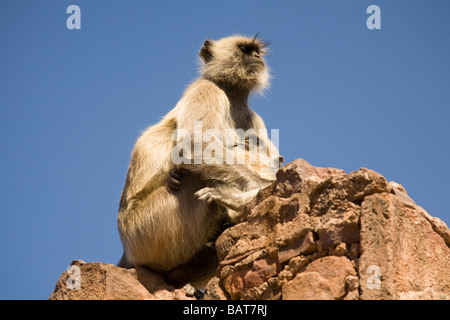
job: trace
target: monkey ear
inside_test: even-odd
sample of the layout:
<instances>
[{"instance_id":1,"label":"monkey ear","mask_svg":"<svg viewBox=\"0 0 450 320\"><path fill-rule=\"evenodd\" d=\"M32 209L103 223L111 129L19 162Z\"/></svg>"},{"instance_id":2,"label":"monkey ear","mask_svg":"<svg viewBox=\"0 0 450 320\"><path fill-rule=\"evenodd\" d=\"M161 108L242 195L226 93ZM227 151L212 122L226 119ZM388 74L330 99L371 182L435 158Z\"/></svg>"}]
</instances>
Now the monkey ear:
<instances>
[{"instance_id":1,"label":"monkey ear","mask_svg":"<svg viewBox=\"0 0 450 320\"><path fill-rule=\"evenodd\" d=\"M200 56L202 60L206 63L210 62L212 60L213 56L211 48L212 46L212 41L208 40L206 40L203 45L199 53Z\"/></svg>"}]
</instances>

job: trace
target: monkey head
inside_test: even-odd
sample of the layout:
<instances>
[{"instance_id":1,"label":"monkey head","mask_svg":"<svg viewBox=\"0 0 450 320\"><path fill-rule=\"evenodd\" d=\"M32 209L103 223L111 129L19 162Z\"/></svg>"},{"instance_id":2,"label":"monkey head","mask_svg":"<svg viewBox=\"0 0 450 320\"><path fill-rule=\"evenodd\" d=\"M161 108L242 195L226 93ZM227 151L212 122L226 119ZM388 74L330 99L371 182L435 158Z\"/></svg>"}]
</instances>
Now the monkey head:
<instances>
[{"instance_id":1,"label":"monkey head","mask_svg":"<svg viewBox=\"0 0 450 320\"><path fill-rule=\"evenodd\" d=\"M199 55L203 62L201 73L203 77L212 81L220 85L236 89L244 89L249 92L255 90L261 90L265 88L269 85L269 70L263 57L268 54L267 52L268 42L258 38L258 35L252 38L236 35L215 41L211 40L206 40L201 49Z\"/></svg>"}]
</instances>

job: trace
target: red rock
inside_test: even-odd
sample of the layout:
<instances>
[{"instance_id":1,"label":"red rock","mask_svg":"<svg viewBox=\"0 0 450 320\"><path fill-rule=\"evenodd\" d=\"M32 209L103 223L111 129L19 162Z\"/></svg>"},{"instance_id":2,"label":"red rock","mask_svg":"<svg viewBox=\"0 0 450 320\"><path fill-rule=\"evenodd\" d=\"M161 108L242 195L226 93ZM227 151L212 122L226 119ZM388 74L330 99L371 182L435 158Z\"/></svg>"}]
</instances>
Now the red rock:
<instances>
[{"instance_id":1,"label":"red rock","mask_svg":"<svg viewBox=\"0 0 450 320\"><path fill-rule=\"evenodd\" d=\"M233 300L236 300L240 298L240 293L243 291L244 287L244 277L247 273L249 271L239 271L241 272L236 272L226 277L223 281L223 285L225 289Z\"/></svg>"},{"instance_id":2,"label":"red rock","mask_svg":"<svg viewBox=\"0 0 450 320\"><path fill-rule=\"evenodd\" d=\"M213 277L208 283L205 289L204 293L204 300L227 300L227 295L221 285L219 277Z\"/></svg>"},{"instance_id":3,"label":"red rock","mask_svg":"<svg viewBox=\"0 0 450 320\"><path fill-rule=\"evenodd\" d=\"M413 201L402 186L394 182L387 182L383 176L371 170L363 168L348 174L339 169L314 167L301 158L284 166L278 173L275 183L261 191L246 207L240 223L224 231L216 241L216 247L220 263L216 276L210 280L205 290L204 299L450 299L450 231L444 222L430 215ZM188 299L185 289L168 286L159 274L144 269L128 270L105 264L73 261L81 275L80 289L73 289L78 283L69 281L73 275L64 271L49 299Z\"/></svg>"},{"instance_id":4,"label":"red rock","mask_svg":"<svg viewBox=\"0 0 450 320\"><path fill-rule=\"evenodd\" d=\"M352 275L356 275L356 271L353 266L351 262L346 257L340 256L341 257L333 256L328 256L313 261L306 267L305 272L317 272L322 278L327 280L327 282L330 287L331 296L335 299L341 299L345 296L346 292L346 281L347 277Z\"/></svg>"},{"instance_id":5,"label":"red rock","mask_svg":"<svg viewBox=\"0 0 450 320\"><path fill-rule=\"evenodd\" d=\"M78 271L77 275L66 272L63 273L58 281L52 294L50 295L49 300L147 300L162 299L172 300L193 299L188 297L183 289L176 289L166 285L157 274L149 273L139 275L140 279L155 290L152 295L138 279L138 275L135 269L125 269L110 264L106 264L98 262L92 263L86 263L80 260L74 260L71 265ZM75 276L79 278L75 281L70 280Z\"/></svg>"},{"instance_id":6,"label":"red rock","mask_svg":"<svg viewBox=\"0 0 450 320\"><path fill-rule=\"evenodd\" d=\"M390 193L375 194L365 198L362 204L361 227L361 256L359 260L359 269L361 293L361 299L450 299L450 250L445 241L434 229L428 217L420 207L411 205L409 201L405 203L404 199ZM379 288L371 286L376 275L381 278ZM370 269L376 271L368 272L370 266L375 266ZM378 270L377 274L373 273Z\"/></svg>"},{"instance_id":7,"label":"red rock","mask_svg":"<svg viewBox=\"0 0 450 320\"><path fill-rule=\"evenodd\" d=\"M96 262L97 263L86 263L80 260L75 260L70 264L76 268L74 269L79 271L78 275L71 274L64 272L58 281L54 290L49 299L52 300L146 300L155 298L137 279L137 275L135 269L126 269L117 267L113 265ZM80 278L76 280L75 285L70 285L70 277L77 276Z\"/></svg>"},{"instance_id":8,"label":"red rock","mask_svg":"<svg viewBox=\"0 0 450 320\"><path fill-rule=\"evenodd\" d=\"M300 239L295 241L291 244L287 246L280 249L278 254L280 263L283 263L300 254L308 254L313 253L316 249L316 245L314 241L312 232L308 232L304 237Z\"/></svg>"},{"instance_id":9,"label":"red rock","mask_svg":"<svg viewBox=\"0 0 450 320\"><path fill-rule=\"evenodd\" d=\"M294 279L283 286L282 292L282 296L283 300L330 300L334 298L331 287L327 280L320 276L320 274L316 272L304 272L297 275Z\"/></svg>"},{"instance_id":10,"label":"red rock","mask_svg":"<svg viewBox=\"0 0 450 320\"><path fill-rule=\"evenodd\" d=\"M267 258L254 261L253 264L252 270L246 273L244 277L244 284L245 288L250 288L255 287L260 285L271 277L277 274L278 269L279 269L277 261L270 258Z\"/></svg>"}]
</instances>

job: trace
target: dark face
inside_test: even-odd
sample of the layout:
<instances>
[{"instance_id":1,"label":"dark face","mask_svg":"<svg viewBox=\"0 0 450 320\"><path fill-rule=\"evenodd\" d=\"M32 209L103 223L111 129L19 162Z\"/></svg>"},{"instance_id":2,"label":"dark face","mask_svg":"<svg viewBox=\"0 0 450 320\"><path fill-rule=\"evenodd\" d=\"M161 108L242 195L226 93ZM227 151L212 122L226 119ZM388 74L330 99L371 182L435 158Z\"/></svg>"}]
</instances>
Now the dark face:
<instances>
[{"instance_id":1,"label":"dark face","mask_svg":"<svg viewBox=\"0 0 450 320\"><path fill-rule=\"evenodd\" d=\"M243 43L238 45L238 47L242 54L243 64L248 68L254 70L256 70L260 68L264 68L265 65L263 60L261 56L261 50L257 44L253 43Z\"/></svg>"},{"instance_id":2,"label":"dark face","mask_svg":"<svg viewBox=\"0 0 450 320\"><path fill-rule=\"evenodd\" d=\"M205 64L202 67L202 76L206 78L233 87L239 87L251 91L255 89L261 89L267 86L270 76L263 56L268 55L267 50L268 42L256 37L250 38L242 36L232 36L215 41L209 40L205 41L199 53L201 58Z\"/></svg>"}]
</instances>

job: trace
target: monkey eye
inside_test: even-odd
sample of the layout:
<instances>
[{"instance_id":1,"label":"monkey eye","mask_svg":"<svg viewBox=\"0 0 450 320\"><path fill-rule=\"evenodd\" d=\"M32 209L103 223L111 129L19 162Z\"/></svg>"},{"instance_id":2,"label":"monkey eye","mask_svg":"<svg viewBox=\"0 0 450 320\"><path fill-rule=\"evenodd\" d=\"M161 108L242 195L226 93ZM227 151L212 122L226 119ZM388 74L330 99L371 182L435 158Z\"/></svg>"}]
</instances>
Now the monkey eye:
<instances>
[{"instance_id":1,"label":"monkey eye","mask_svg":"<svg viewBox=\"0 0 450 320\"><path fill-rule=\"evenodd\" d=\"M240 44L239 46L238 46L241 51L245 54L249 55L254 51L256 51L259 55L259 48L253 45Z\"/></svg>"}]
</instances>

